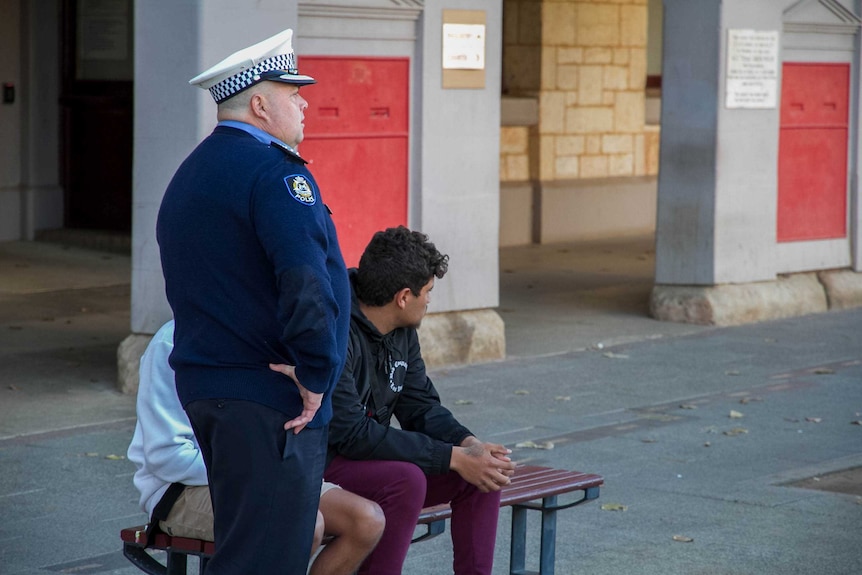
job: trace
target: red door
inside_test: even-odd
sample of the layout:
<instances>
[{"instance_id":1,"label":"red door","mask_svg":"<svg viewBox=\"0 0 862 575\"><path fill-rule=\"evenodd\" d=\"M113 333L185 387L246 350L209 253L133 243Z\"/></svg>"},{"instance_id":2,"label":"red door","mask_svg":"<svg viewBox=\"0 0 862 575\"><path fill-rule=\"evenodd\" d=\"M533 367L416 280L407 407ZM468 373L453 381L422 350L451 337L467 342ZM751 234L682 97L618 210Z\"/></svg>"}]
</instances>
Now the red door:
<instances>
[{"instance_id":1,"label":"red door","mask_svg":"<svg viewBox=\"0 0 862 575\"><path fill-rule=\"evenodd\" d=\"M846 237L847 196L848 113L850 66L846 64L784 63L783 68L779 154L777 236L779 242L840 238Z\"/></svg>"},{"instance_id":2,"label":"red door","mask_svg":"<svg viewBox=\"0 0 862 575\"><path fill-rule=\"evenodd\" d=\"M302 88L302 94L310 104L305 114L305 138L299 148L302 156L311 162L310 168L332 213L347 266L356 266L361 254L374 232L391 226L406 225L408 200L408 138L409 60L405 58L300 57L299 69L317 80L317 84Z\"/></svg>"}]
</instances>

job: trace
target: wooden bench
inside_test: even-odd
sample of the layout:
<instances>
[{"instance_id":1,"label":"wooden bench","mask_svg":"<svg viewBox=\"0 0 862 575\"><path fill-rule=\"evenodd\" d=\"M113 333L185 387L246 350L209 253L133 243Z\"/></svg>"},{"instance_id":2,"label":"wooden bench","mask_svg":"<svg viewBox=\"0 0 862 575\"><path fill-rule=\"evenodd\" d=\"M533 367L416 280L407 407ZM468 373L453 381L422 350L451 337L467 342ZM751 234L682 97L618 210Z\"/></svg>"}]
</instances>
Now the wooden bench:
<instances>
[{"instance_id":1,"label":"wooden bench","mask_svg":"<svg viewBox=\"0 0 862 575\"><path fill-rule=\"evenodd\" d=\"M501 490L501 507L512 506L510 557L510 575L553 575L555 565L556 515L558 511L598 498L603 479L599 475L534 466L519 466L516 471L511 483ZM160 532L156 534L152 549L165 551L167 555L164 565L146 551L146 525L121 529L124 555L136 566L150 575L185 575L187 571L187 558L191 555L200 557L198 572L203 575L207 563L214 551L214 543L205 541L171 536ZM451 517L452 511L448 504L423 509L416 526L424 526L424 532L414 538L413 543L436 537L445 531L445 521ZM539 511L541 515L541 531L538 572L526 570L527 513L531 510ZM559 501L558 496L575 493L573 500Z\"/></svg>"}]
</instances>

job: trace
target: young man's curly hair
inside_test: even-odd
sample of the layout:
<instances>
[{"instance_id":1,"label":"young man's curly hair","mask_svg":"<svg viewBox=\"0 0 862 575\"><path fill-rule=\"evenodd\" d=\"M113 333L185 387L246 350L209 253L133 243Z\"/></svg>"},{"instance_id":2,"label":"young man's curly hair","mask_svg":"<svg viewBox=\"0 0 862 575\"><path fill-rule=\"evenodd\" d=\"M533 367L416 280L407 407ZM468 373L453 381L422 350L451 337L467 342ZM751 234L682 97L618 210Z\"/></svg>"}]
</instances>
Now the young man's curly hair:
<instances>
[{"instance_id":1,"label":"young man's curly hair","mask_svg":"<svg viewBox=\"0 0 862 575\"><path fill-rule=\"evenodd\" d=\"M408 287L414 295L418 296L423 288L433 277L442 278L448 270L448 255L441 254L425 234L400 226L375 233L360 259L355 285L355 289L358 299L366 305L378 307L388 304L398 291Z\"/></svg>"}]
</instances>

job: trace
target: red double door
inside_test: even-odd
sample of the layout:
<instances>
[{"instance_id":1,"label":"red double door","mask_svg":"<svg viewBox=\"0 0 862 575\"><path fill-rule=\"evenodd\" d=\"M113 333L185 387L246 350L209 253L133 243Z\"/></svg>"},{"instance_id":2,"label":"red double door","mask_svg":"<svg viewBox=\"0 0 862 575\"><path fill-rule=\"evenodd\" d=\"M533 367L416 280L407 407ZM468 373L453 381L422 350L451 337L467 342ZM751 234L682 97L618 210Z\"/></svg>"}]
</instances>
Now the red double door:
<instances>
[{"instance_id":1,"label":"red double door","mask_svg":"<svg viewBox=\"0 0 862 575\"><path fill-rule=\"evenodd\" d=\"M847 206L850 64L796 63L784 63L783 68L779 153L777 240L783 242L843 238L847 236Z\"/></svg>"},{"instance_id":2,"label":"red double door","mask_svg":"<svg viewBox=\"0 0 862 575\"><path fill-rule=\"evenodd\" d=\"M370 58L300 57L298 63L300 71L317 79L317 84L302 88L302 92L309 104L305 114L305 138L299 147L302 157L311 162L310 167L332 213L347 266L357 265L362 252L374 232L391 226L406 225L408 204L409 58Z\"/></svg>"}]
</instances>

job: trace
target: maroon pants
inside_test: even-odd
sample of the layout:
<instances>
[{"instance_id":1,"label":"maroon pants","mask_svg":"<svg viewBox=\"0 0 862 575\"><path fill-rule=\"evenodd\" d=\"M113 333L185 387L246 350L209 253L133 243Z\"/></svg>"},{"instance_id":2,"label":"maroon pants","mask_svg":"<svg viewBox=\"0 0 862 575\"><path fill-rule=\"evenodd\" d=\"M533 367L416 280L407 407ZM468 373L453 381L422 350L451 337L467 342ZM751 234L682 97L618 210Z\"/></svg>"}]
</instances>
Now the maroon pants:
<instances>
[{"instance_id":1,"label":"maroon pants","mask_svg":"<svg viewBox=\"0 0 862 575\"><path fill-rule=\"evenodd\" d=\"M400 575L418 517L422 507L449 502L453 510L451 532L454 555L453 568L455 575L490 575L492 571L500 497L500 492L483 493L465 481L455 472L437 476L427 476L413 463L395 461L356 461L337 456L327 468L324 474L325 480L339 485L343 488L378 503L384 512L386 524L381 540L358 571L359 575Z\"/></svg>"}]
</instances>

